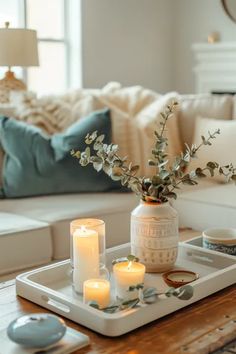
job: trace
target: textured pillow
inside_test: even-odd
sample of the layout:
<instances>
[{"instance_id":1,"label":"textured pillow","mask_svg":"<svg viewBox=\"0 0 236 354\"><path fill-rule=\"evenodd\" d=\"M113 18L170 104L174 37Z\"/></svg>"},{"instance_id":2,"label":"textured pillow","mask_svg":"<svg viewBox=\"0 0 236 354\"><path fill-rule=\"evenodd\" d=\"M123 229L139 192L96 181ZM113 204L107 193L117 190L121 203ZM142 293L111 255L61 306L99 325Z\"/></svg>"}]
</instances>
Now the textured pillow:
<instances>
[{"instance_id":1,"label":"textured pillow","mask_svg":"<svg viewBox=\"0 0 236 354\"><path fill-rule=\"evenodd\" d=\"M127 157L127 162L131 162L136 165L137 163L140 167L138 175L145 175L144 166L147 163L143 159L142 140L143 138L138 125L136 121L130 117L128 113L123 112L117 108L111 108L112 133L112 138L113 142L119 146L119 155L122 157Z\"/></svg>"},{"instance_id":2,"label":"textured pillow","mask_svg":"<svg viewBox=\"0 0 236 354\"><path fill-rule=\"evenodd\" d=\"M233 100L231 95L222 95L200 94L196 94L194 95L180 95L178 101L179 99L179 111L178 115L180 134L181 139L184 149L184 143L188 143L190 146L193 142L195 121L198 116L207 117L214 117L214 119L224 119L228 120L232 118Z\"/></svg>"},{"instance_id":3,"label":"textured pillow","mask_svg":"<svg viewBox=\"0 0 236 354\"><path fill-rule=\"evenodd\" d=\"M111 115L113 136L112 141L119 146L119 152L121 156L127 156L127 159L140 166L139 175L144 176L150 176L153 172L153 168L148 165L148 161L151 157L151 152L154 146L155 139L154 134L154 130L157 129L160 117L160 113L165 109L167 105L177 99L177 94L173 92L163 96L151 103L145 106L138 114L134 115L130 113L126 113L117 108L109 106L111 113ZM181 150L178 127L178 122L175 115L168 121L167 130L167 135L169 140L168 152L170 156L170 159L177 154L179 154Z\"/></svg>"},{"instance_id":4,"label":"textured pillow","mask_svg":"<svg viewBox=\"0 0 236 354\"><path fill-rule=\"evenodd\" d=\"M42 134L39 128L11 119L3 117L0 118L0 140L5 152L3 176L3 195L8 198L30 196L76 192L102 192L114 189L120 189L120 184L111 180L103 171L97 173L92 166L82 167L76 159L70 156L70 148L79 149L85 149L84 137L87 133L97 130L99 134L104 133L106 137L104 142L111 143L111 126L109 110L98 111L74 124L69 130L65 132L65 136L61 135L54 138L54 144L52 144L52 139ZM56 161L59 156L60 161Z\"/></svg>"},{"instance_id":5,"label":"textured pillow","mask_svg":"<svg viewBox=\"0 0 236 354\"><path fill-rule=\"evenodd\" d=\"M110 111L107 109L105 109L91 114L89 116L82 119L70 126L65 132L61 133L54 134L51 138L51 145L54 150L55 158L57 161L61 160L69 154L71 149L77 149L81 150L81 146L84 146L84 140L87 133L91 133L96 130L101 133L105 134L108 142L111 142L112 138L111 128Z\"/></svg>"},{"instance_id":6,"label":"textured pillow","mask_svg":"<svg viewBox=\"0 0 236 354\"><path fill-rule=\"evenodd\" d=\"M208 136L208 131L212 133L216 130L220 128L220 135L217 135L215 140L213 140L211 146L203 146L197 154L198 158L192 160L188 170L193 170L199 167L203 167L210 161L215 161L222 165L226 165L231 162L236 166L236 138L235 140L236 132L236 121L230 120L221 120L217 119L207 118L198 117L196 121L195 131L194 138L194 142L198 145L201 141L201 135ZM220 181L225 181L225 177L217 175L213 179Z\"/></svg>"}]
</instances>

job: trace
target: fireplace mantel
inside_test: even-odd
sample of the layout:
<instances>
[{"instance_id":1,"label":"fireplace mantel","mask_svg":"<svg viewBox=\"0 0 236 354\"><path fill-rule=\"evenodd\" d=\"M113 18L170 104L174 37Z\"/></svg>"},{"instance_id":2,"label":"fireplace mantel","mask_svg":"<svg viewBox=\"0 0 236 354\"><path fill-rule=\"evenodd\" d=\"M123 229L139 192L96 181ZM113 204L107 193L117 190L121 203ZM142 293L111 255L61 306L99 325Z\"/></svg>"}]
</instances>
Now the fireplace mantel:
<instances>
[{"instance_id":1,"label":"fireplace mantel","mask_svg":"<svg viewBox=\"0 0 236 354\"><path fill-rule=\"evenodd\" d=\"M195 78L195 90L197 93L218 92L236 92L236 42L221 42L212 44L206 43L197 43L192 45L192 49L194 53L195 62L196 64L194 68Z\"/></svg>"}]
</instances>

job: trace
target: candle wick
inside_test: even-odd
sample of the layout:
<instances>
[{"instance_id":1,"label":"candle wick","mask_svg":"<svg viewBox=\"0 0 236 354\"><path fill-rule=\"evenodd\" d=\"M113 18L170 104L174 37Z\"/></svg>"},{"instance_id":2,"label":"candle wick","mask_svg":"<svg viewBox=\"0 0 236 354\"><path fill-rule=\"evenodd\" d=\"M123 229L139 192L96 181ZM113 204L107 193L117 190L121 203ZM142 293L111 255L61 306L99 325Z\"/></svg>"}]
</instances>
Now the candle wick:
<instances>
[{"instance_id":1,"label":"candle wick","mask_svg":"<svg viewBox=\"0 0 236 354\"><path fill-rule=\"evenodd\" d=\"M81 229L82 232L85 232L86 230L86 226L85 225L81 225L80 229Z\"/></svg>"},{"instance_id":2,"label":"candle wick","mask_svg":"<svg viewBox=\"0 0 236 354\"><path fill-rule=\"evenodd\" d=\"M132 261L129 261L128 266L128 270L130 270L132 265Z\"/></svg>"}]
</instances>

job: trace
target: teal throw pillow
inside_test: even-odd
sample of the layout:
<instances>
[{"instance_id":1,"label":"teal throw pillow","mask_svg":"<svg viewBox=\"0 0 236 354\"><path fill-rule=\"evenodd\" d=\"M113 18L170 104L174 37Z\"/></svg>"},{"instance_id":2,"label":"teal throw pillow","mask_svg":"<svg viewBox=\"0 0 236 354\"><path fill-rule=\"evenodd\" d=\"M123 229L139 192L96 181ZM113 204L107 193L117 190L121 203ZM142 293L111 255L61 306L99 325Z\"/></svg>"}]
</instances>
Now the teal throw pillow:
<instances>
[{"instance_id":1,"label":"teal throw pillow","mask_svg":"<svg viewBox=\"0 0 236 354\"><path fill-rule=\"evenodd\" d=\"M64 133L49 137L43 134L39 128L10 118L0 117L0 141L5 153L3 171L3 182L2 195L7 198L32 196L79 192L103 192L118 189L120 189L120 184L111 180L103 171L97 173L92 166L81 167L77 159L73 158L70 154L70 149L81 150L85 148L84 138L86 134L97 130L99 134L105 134L106 143L111 143L111 126L110 113L108 109L95 112L74 124Z\"/></svg>"}]
</instances>

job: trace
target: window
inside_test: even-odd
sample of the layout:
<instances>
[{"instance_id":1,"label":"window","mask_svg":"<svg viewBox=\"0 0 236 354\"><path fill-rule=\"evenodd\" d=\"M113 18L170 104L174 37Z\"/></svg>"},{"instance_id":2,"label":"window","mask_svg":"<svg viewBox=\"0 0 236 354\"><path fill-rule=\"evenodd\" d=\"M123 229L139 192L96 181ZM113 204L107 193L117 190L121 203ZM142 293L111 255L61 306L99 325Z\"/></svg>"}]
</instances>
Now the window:
<instances>
[{"instance_id":1,"label":"window","mask_svg":"<svg viewBox=\"0 0 236 354\"><path fill-rule=\"evenodd\" d=\"M40 67L29 67L26 71L21 68L14 68L15 73L19 76L24 76L28 89L37 92L37 94L50 94L62 92L69 88L81 86L81 71L80 48L80 1L76 0L0 0L0 22L2 27L6 21L9 21L11 27L25 27L37 30ZM6 71L1 68L1 74Z\"/></svg>"},{"instance_id":2,"label":"window","mask_svg":"<svg viewBox=\"0 0 236 354\"><path fill-rule=\"evenodd\" d=\"M68 75L68 68L67 64L68 60L68 54L66 33L65 2L64 0L26 0L25 5L25 16L26 28L37 29L38 42L39 58L40 66L38 67L28 69L27 82L30 89L37 92L44 92L63 91L68 85L67 81Z\"/></svg>"}]
</instances>

